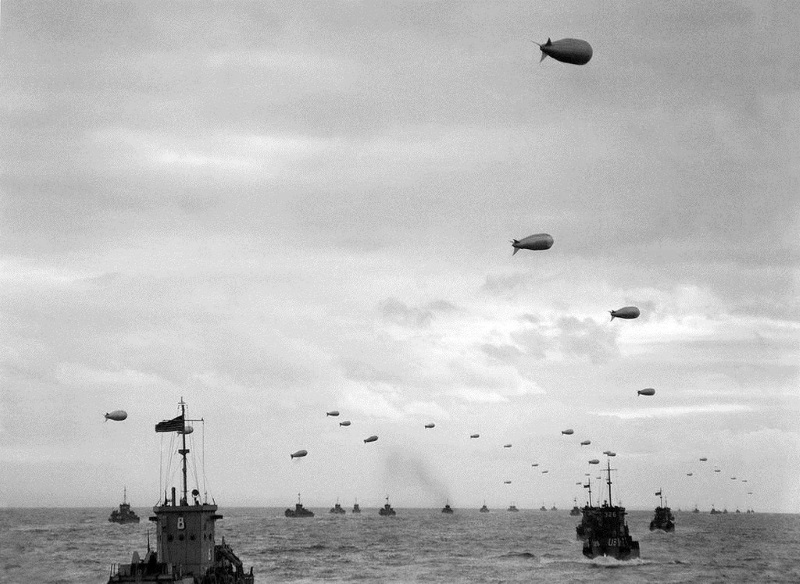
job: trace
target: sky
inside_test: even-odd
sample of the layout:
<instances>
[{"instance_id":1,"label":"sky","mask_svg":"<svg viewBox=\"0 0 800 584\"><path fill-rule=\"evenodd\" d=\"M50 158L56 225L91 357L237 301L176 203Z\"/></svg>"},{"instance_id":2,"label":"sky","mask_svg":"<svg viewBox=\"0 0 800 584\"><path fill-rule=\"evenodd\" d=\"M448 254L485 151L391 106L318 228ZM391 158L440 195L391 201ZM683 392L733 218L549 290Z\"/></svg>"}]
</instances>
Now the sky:
<instances>
[{"instance_id":1,"label":"sky","mask_svg":"<svg viewBox=\"0 0 800 584\"><path fill-rule=\"evenodd\" d=\"M0 506L116 506L125 486L133 507L152 506L179 478L163 458L176 447L173 434L154 433L154 423L176 416L183 397L196 430L189 439L202 490L222 506L291 506L300 492L305 506L380 506L387 495L395 507L558 507L584 502L586 473L600 492L598 467L587 462L612 449L614 497L630 508L652 509L662 488L671 506L795 512L800 508L799 278L800 95L799 8L795 2L371 2L60 2L4 3L0 20L0 264ZM585 38L595 53L584 67L538 58L546 38ZM513 253L509 241L535 233L552 234L552 249ZM609 310L632 305L642 310L637 320L610 320ZM126 410L124 422L104 422L104 412Z\"/></svg>"}]
</instances>

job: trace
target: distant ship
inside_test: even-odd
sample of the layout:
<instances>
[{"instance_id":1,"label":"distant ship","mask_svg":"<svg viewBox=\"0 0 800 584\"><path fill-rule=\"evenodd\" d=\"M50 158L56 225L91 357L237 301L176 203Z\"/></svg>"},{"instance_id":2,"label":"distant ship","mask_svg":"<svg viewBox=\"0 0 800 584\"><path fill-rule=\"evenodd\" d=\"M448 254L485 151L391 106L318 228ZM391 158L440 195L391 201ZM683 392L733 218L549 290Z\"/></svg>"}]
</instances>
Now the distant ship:
<instances>
[{"instance_id":1,"label":"distant ship","mask_svg":"<svg viewBox=\"0 0 800 584\"><path fill-rule=\"evenodd\" d=\"M285 511L285 516L293 518L314 517L314 513L309 510L304 508L300 501L300 495L298 492L298 501L295 506L295 509L287 508Z\"/></svg>"},{"instance_id":2,"label":"distant ship","mask_svg":"<svg viewBox=\"0 0 800 584\"><path fill-rule=\"evenodd\" d=\"M724 508L722 512L723 514L727 514L728 512L726 508Z\"/></svg>"},{"instance_id":3,"label":"distant ship","mask_svg":"<svg viewBox=\"0 0 800 584\"><path fill-rule=\"evenodd\" d=\"M662 493L662 488L654 494L660 497L660 505L655 510L654 518L651 521L649 527L651 532L657 529L667 532L673 532L675 528L674 519L675 519L669 507L664 505Z\"/></svg>"},{"instance_id":4,"label":"distant ship","mask_svg":"<svg viewBox=\"0 0 800 584\"><path fill-rule=\"evenodd\" d=\"M574 505L570 512L570 516L579 516L581 515L581 511L577 504L577 498L574 498Z\"/></svg>"},{"instance_id":5,"label":"distant ship","mask_svg":"<svg viewBox=\"0 0 800 584\"><path fill-rule=\"evenodd\" d=\"M139 523L140 519L138 515L130 509L130 505L126 499L126 486L124 489L123 503L120 504L118 510L113 510L110 515L108 521L122 524L129 523Z\"/></svg>"},{"instance_id":6,"label":"distant ship","mask_svg":"<svg viewBox=\"0 0 800 584\"><path fill-rule=\"evenodd\" d=\"M542 505L539 510L542 511L547 511L547 509L545 505Z\"/></svg>"},{"instance_id":7,"label":"distant ship","mask_svg":"<svg viewBox=\"0 0 800 584\"><path fill-rule=\"evenodd\" d=\"M342 514L342 515L346 513L345 509L341 507L340 503L337 500L334 507L329 510L329 513L334 514Z\"/></svg>"},{"instance_id":8,"label":"distant ship","mask_svg":"<svg viewBox=\"0 0 800 584\"><path fill-rule=\"evenodd\" d=\"M718 514L719 514L723 513L715 509L713 505L712 506L710 513L711 514L713 515Z\"/></svg>"},{"instance_id":9,"label":"distant ship","mask_svg":"<svg viewBox=\"0 0 800 584\"><path fill-rule=\"evenodd\" d=\"M693 513L699 513L699 510L697 506L696 505L692 512Z\"/></svg>"},{"instance_id":10,"label":"distant ship","mask_svg":"<svg viewBox=\"0 0 800 584\"><path fill-rule=\"evenodd\" d=\"M594 507L590 504L582 509L582 523L577 527L582 528L583 550L584 556L591 558L606 556L622 560L638 558L640 554L639 543L630 536L628 527L625 521L626 512L624 507L612 505L612 487L610 462L608 462L607 471L607 481L609 492L608 502L599 507Z\"/></svg>"},{"instance_id":11,"label":"distant ship","mask_svg":"<svg viewBox=\"0 0 800 584\"><path fill-rule=\"evenodd\" d=\"M390 506L388 497L387 495L385 504L379 511L379 515L384 516L395 516L396 514L395 510Z\"/></svg>"},{"instance_id":12,"label":"distant ship","mask_svg":"<svg viewBox=\"0 0 800 584\"><path fill-rule=\"evenodd\" d=\"M356 514L360 514L361 512L359 504L356 502L355 501L352 511L352 513Z\"/></svg>"},{"instance_id":13,"label":"distant ship","mask_svg":"<svg viewBox=\"0 0 800 584\"><path fill-rule=\"evenodd\" d=\"M512 504L508 507L507 511L512 512L517 512L519 511L515 505L513 504Z\"/></svg>"},{"instance_id":14,"label":"distant ship","mask_svg":"<svg viewBox=\"0 0 800 584\"><path fill-rule=\"evenodd\" d=\"M182 487L180 501L177 496L175 486L171 490L171 498L164 494L164 500L153 508L155 515L148 519L156 524L156 550L151 550L148 537L147 551L143 559L134 551L130 561L112 564L108 584L149 583L175 583L186 584L204 582L225 582L231 584L254 584L253 567L246 573L241 561L224 539L218 544L215 539L215 524L224 517L217 513L218 505L200 501L200 491L196 488L191 491L191 502L187 485L187 455L190 451L187 447L185 422L202 420L186 420L186 405L181 398L180 406L181 414L175 418L158 423L155 427L156 432L177 432L181 441L181 448L177 451L182 457Z\"/></svg>"},{"instance_id":15,"label":"distant ship","mask_svg":"<svg viewBox=\"0 0 800 584\"><path fill-rule=\"evenodd\" d=\"M453 510L449 504L450 503L446 503L446 505L442 508L441 512L445 514L453 514L454 511Z\"/></svg>"},{"instance_id":16,"label":"distant ship","mask_svg":"<svg viewBox=\"0 0 800 584\"><path fill-rule=\"evenodd\" d=\"M550 510L551 511L556 511L558 510L556 506L554 505L553 505Z\"/></svg>"},{"instance_id":17,"label":"distant ship","mask_svg":"<svg viewBox=\"0 0 800 584\"><path fill-rule=\"evenodd\" d=\"M491 511L489 509L486 505L484 500L484 502L482 506L479 510L479 512L483 513L487 513Z\"/></svg>"}]
</instances>

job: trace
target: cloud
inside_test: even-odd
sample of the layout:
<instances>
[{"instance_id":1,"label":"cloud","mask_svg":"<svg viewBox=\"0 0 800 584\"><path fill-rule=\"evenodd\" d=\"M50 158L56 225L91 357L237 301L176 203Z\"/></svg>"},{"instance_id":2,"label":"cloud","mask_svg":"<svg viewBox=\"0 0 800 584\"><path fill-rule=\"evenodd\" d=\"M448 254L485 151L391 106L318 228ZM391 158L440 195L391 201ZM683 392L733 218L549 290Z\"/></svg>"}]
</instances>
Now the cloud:
<instances>
[{"instance_id":1,"label":"cloud","mask_svg":"<svg viewBox=\"0 0 800 584\"><path fill-rule=\"evenodd\" d=\"M741 404L712 404L708 405L686 406L670 406L641 409L622 409L615 411L600 411L592 413L597 416L614 417L624 420L628 420L652 418L667 418L711 414L736 414L754 411L753 407Z\"/></svg>"}]
</instances>

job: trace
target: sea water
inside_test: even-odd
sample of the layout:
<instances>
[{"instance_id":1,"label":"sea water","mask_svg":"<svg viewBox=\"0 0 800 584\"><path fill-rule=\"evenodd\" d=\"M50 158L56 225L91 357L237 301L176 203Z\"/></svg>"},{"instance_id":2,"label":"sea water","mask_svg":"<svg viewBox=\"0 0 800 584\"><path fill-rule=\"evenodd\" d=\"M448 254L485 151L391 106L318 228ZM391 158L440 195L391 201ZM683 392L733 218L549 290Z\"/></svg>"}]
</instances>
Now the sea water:
<instances>
[{"instance_id":1,"label":"sea water","mask_svg":"<svg viewBox=\"0 0 800 584\"><path fill-rule=\"evenodd\" d=\"M706 583L787 582L800 583L800 516L783 514L718 514L677 512L675 533L649 532L652 511L630 511L628 517L630 532L641 545L641 558L625 562L607 558L585 559L574 531L580 517L570 517L567 511L520 510L518 514L495 508L489 513L456 508L453 515L442 514L439 509L398 509L395 517L379 517L377 509L363 509L361 514L332 515L325 509L315 509L315 518L285 518L281 508L220 508L225 518L217 523L217 540L226 539L248 568L253 565L257 583L343 582L430 583L468 582L473 583L539 582L556 583L665 583L698 582ZM12 584L63 584L106 583L112 563L130 562L133 550L145 555L148 530L154 547L155 539L150 509L135 509L142 519L140 524L119 525L106 521L112 509L0 509L0 582Z\"/></svg>"}]
</instances>

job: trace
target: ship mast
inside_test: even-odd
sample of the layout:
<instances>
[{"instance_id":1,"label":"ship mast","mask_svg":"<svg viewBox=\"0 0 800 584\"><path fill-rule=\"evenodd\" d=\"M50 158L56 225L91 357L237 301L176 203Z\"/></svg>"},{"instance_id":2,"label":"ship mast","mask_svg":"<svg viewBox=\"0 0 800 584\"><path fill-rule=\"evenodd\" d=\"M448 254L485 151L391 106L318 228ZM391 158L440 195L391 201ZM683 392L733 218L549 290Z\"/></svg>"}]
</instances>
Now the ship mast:
<instances>
[{"instance_id":1,"label":"ship mast","mask_svg":"<svg viewBox=\"0 0 800 584\"><path fill-rule=\"evenodd\" d=\"M609 494L608 503L609 501L609 506L613 506L611 484L612 486L611 476L610 459L607 459L607 482Z\"/></svg>"},{"instance_id":2,"label":"ship mast","mask_svg":"<svg viewBox=\"0 0 800 584\"><path fill-rule=\"evenodd\" d=\"M181 432L182 442L182 447L179 451L182 457L183 490L182 491L181 505L188 505L187 467L187 454L189 451L186 447L185 416L185 404L181 396L180 407L181 405L181 416L183 420L183 431Z\"/></svg>"}]
</instances>

